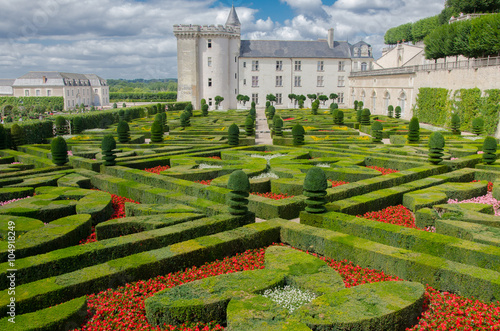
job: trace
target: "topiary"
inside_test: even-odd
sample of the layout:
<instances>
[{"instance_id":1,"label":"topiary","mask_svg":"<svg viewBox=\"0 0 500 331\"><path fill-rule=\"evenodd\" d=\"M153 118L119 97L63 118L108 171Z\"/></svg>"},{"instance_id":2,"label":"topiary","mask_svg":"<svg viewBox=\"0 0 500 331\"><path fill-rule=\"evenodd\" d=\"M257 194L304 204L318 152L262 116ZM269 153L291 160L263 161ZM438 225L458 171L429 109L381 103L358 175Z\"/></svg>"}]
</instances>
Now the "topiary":
<instances>
[{"instance_id":1,"label":"topiary","mask_svg":"<svg viewBox=\"0 0 500 331\"><path fill-rule=\"evenodd\" d=\"M81 117L75 117L73 120L73 133L78 134L82 132L83 130L83 121Z\"/></svg>"},{"instance_id":2,"label":"topiary","mask_svg":"<svg viewBox=\"0 0 500 331\"><path fill-rule=\"evenodd\" d=\"M181 126L185 128L190 126L190 116L189 112L185 110L185 111L182 112L180 116L180 120Z\"/></svg>"},{"instance_id":3,"label":"topiary","mask_svg":"<svg viewBox=\"0 0 500 331\"><path fill-rule=\"evenodd\" d=\"M241 170L237 170L232 172L228 180L228 185L227 187L232 191L228 193L229 214L233 215L243 215L249 212L247 207L250 188L250 183L247 174Z\"/></svg>"},{"instance_id":4,"label":"topiary","mask_svg":"<svg viewBox=\"0 0 500 331\"><path fill-rule=\"evenodd\" d=\"M442 162L442 158L444 155L443 150L444 152L445 141L443 135L439 132L434 132L430 135L428 144L429 150L429 162L436 165L440 164Z\"/></svg>"},{"instance_id":5,"label":"topiary","mask_svg":"<svg viewBox=\"0 0 500 331\"><path fill-rule=\"evenodd\" d=\"M369 126L370 124L370 116L371 114L369 109L368 108L364 108L362 111L361 116L361 125Z\"/></svg>"},{"instance_id":6,"label":"topiary","mask_svg":"<svg viewBox=\"0 0 500 331\"><path fill-rule=\"evenodd\" d=\"M362 117L362 111L363 111L362 109L358 109L356 112L356 118L358 123L361 123ZM359 106L359 103L358 104Z\"/></svg>"},{"instance_id":7,"label":"topiary","mask_svg":"<svg viewBox=\"0 0 500 331\"><path fill-rule=\"evenodd\" d=\"M202 108L202 116L206 116L204 117L208 116L208 112L209 106L207 104L203 104L201 108Z\"/></svg>"},{"instance_id":8,"label":"topiary","mask_svg":"<svg viewBox=\"0 0 500 331\"><path fill-rule=\"evenodd\" d=\"M472 122L472 132L478 136L482 134L483 132L484 126L484 122L483 118L479 117L476 117Z\"/></svg>"},{"instance_id":9,"label":"topiary","mask_svg":"<svg viewBox=\"0 0 500 331\"><path fill-rule=\"evenodd\" d=\"M121 108L118 112L119 122L124 121L125 119L124 115L125 111L122 109Z\"/></svg>"},{"instance_id":10,"label":"topiary","mask_svg":"<svg viewBox=\"0 0 500 331\"><path fill-rule=\"evenodd\" d=\"M2 149L6 149L7 147L6 132L4 127L3 124L0 124L0 150Z\"/></svg>"},{"instance_id":11,"label":"topiary","mask_svg":"<svg viewBox=\"0 0 500 331\"><path fill-rule=\"evenodd\" d=\"M453 114L451 118L451 132L455 135L461 135L461 132L460 127L461 123L460 118L458 114Z\"/></svg>"},{"instance_id":12,"label":"topiary","mask_svg":"<svg viewBox=\"0 0 500 331\"><path fill-rule=\"evenodd\" d=\"M157 113L154 118L154 122L158 122L162 125L162 129L164 129L163 126L163 118L161 114L162 113Z\"/></svg>"},{"instance_id":13,"label":"topiary","mask_svg":"<svg viewBox=\"0 0 500 331\"><path fill-rule=\"evenodd\" d=\"M484 139L482 150L483 151L482 158L484 163L487 164L492 164L496 161L497 141L494 137L489 136Z\"/></svg>"},{"instance_id":14,"label":"topiary","mask_svg":"<svg viewBox=\"0 0 500 331\"><path fill-rule=\"evenodd\" d=\"M193 105L190 103L188 103L185 108L184 111L188 112L190 117L191 116L193 115Z\"/></svg>"},{"instance_id":15,"label":"topiary","mask_svg":"<svg viewBox=\"0 0 500 331\"><path fill-rule=\"evenodd\" d=\"M163 133L164 135L163 127L160 122L154 121L151 127L151 142L155 143L159 143L163 142Z\"/></svg>"},{"instance_id":16,"label":"topiary","mask_svg":"<svg viewBox=\"0 0 500 331\"><path fill-rule=\"evenodd\" d=\"M164 111L160 113L161 117L162 124L164 132L169 132L169 127L167 123L167 116L166 111L165 113Z\"/></svg>"},{"instance_id":17,"label":"topiary","mask_svg":"<svg viewBox=\"0 0 500 331\"><path fill-rule=\"evenodd\" d=\"M67 145L65 139L59 136L58 136L51 141L51 149L52 161L55 165L60 166L61 166L68 162L68 154Z\"/></svg>"},{"instance_id":18,"label":"topiary","mask_svg":"<svg viewBox=\"0 0 500 331\"><path fill-rule=\"evenodd\" d=\"M228 129L228 144L232 146L237 146L239 143L239 126L234 123L230 125Z\"/></svg>"},{"instance_id":19,"label":"topiary","mask_svg":"<svg viewBox=\"0 0 500 331\"><path fill-rule=\"evenodd\" d=\"M376 121L374 121L374 122L371 126L373 139L371 140L375 143L380 143L382 142L383 134L383 126L380 122Z\"/></svg>"},{"instance_id":20,"label":"topiary","mask_svg":"<svg viewBox=\"0 0 500 331\"><path fill-rule=\"evenodd\" d=\"M331 110L331 112L333 119L334 124L338 124L335 122L337 121L337 117L339 109L335 109Z\"/></svg>"},{"instance_id":21,"label":"topiary","mask_svg":"<svg viewBox=\"0 0 500 331\"><path fill-rule=\"evenodd\" d=\"M130 140L130 132L129 134L130 129L128 123L125 121L120 121L118 124L117 128L118 140L121 143L128 143Z\"/></svg>"},{"instance_id":22,"label":"topiary","mask_svg":"<svg viewBox=\"0 0 500 331\"><path fill-rule=\"evenodd\" d=\"M63 116L57 116L55 120L56 134L56 135L61 136L66 134L67 133L66 128L66 121Z\"/></svg>"},{"instance_id":23,"label":"topiary","mask_svg":"<svg viewBox=\"0 0 500 331\"><path fill-rule=\"evenodd\" d=\"M282 119L278 114L274 119L274 134L277 136L282 137L283 135L283 127L284 123Z\"/></svg>"},{"instance_id":24,"label":"topiary","mask_svg":"<svg viewBox=\"0 0 500 331\"><path fill-rule=\"evenodd\" d=\"M303 195L307 197L305 210L310 213L322 213L326 212L325 204L327 203L326 197L327 193L326 191L327 187L327 180L325 172L320 167L314 167L309 169L306 175L303 186Z\"/></svg>"},{"instance_id":25,"label":"topiary","mask_svg":"<svg viewBox=\"0 0 500 331\"><path fill-rule=\"evenodd\" d=\"M304 143L304 137L305 131L302 125L301 125L297 123L297 124L293 126L292 131L293 141L293 145L303 145Z\"/></svg>"},{"instance_id":26,"label":"topiary","mask_svg":"<svg viewBox=\"0 0 500 331\"><path fill-rule=\"evenodd\" d=\"M388 108L388 116L389 118L393 118L394 107L391 105L389 105Z\"/></svg>"},{"instance_id":27,"label":"topiary","mask_svg":"<svg viewBox=\"0 0 500 331\"><path fill-rule=\"evenodd\" d=\"M113 108L117 108L117 103L113 103L112 109Z\"/></svg>"},{"instance_id":28,"label":"topiary","mask_svg":"<svg viewBox=\"0 0 500 331\"><path fill-rule=\"evenodd\" d=\"M337 108L338 110L338 104L336 103L331 103L330 106L330 112L333 116L335 111Z\"/></svg>"},{"instance_id":29,"label":"topiary","mask_svg":"<svg viewBox=\"0 0 500 331\"><path fill-rule=\"evenodd\" d=\"M356 99L354 102L354 110L356 111L358 108L358 102Z\"/></svg>"},{"instance_id":30,"label":"topiary","mask_svg":"<svg viewBox=\"0 0 500 331\"><path fill-rule=\"evenodd\" d=\"M104 164L106 166L113 166L117 163L115 161L116 157L115 152L116 146L116 142L113 136L114 135L108 134L103 137L101 144L102 155L102 159L105 161Z\"/></svg>"},{"instance_id":31,"label":"topiary","mask_svg":"<svg viewBox=\"0 0 500 331\"><path fill-rule=\"evenodd\" d=\"M419 121L417 117L412 117L409 123L409 131L407 139L408 143L416 143L420 140L419 133L420 126L419 125Z\"/></svg>"},{"instance_id":32,"label":"topiary","mask_svg":"<svg viewBox=\"0 0 500 331\"><path fill-rule=\"evenodd\" d=\"M246 135L249 136L254 136L255 134L255 126L253 118L251 116L247 116L246 120L245 121L245 127Z\"/></svg>"},{"instance_id":33,"label":"topiary","mask_svg":"<svg viewBox=\"0 0 500 331\"><path fill-rule=\"evenodd\" d=\"M401 107L399 106L398 105L395 109L395 118L398 119L401 117Z\"/></svg>"},{"instance_id":34,"label":"topiary","mask_svg":"<svg viewBox=\"0 0 500 331\"><path fill-rule=\"evenodd\" d=\"M11 130L11 136L14 149L17 150L17 147L23 145L24 143L24 133L21 127L16 123L12 125Z\"/></svg>"},{"instance_id":35,"label":"topiary","mask_svg":"<svg viewBox=\"0 0 500 331\"><path fill-rule=\"evenodd\" d=\"M251 103L251 108L254 108L255 110L256 104L253 100Z\"/></svg>"},{"instance_id":36,"label":"topiary","mask_svg":"<svg viewBox=\"0 0 500 331\"><path fill-rule=\"evenodd\" d=\"M344 125L344 112L342 110L338 110L336 116L335 120L335 124L340 125Z\"/></svg>"},{"instance_id":37,"label":"topiary","mask_svg":"<svg viewBox=\"0 0 500 331\"><path fill-rule=\"evenodd\" d=\"M122 108L126 108L126 103L124 103L126 102L122 103Z\"/></svg>"},{"instance_id":38,"label":"topiary","mask_svg":"<svg viewBox=\"0 0 500 331\"><path fill-rule=\"evenodd\" d=\"M359 101L358 104L358 109L363 109L364 103L363 101Z\"/></svg>"},{"instance_id":39,"label":"topiary","mask_svg":"<svg viewBox=\"0 0 500 331\"><path fill-rule=\"evenodd\" d=\"M206 101L206 99L202 98L200 102L200 103L203 108L203 105L207 104Z\"/></svg>"},{"instance_id":40,"label":"topiary","mask_svg":"<svg viewBox=\"0 0 500 331\"><path fill-rule=\"evenodd\" d=\"M132 120L132 116L131 111L130 109L126 109L124 112L124 120L128 122L130 122Z\"/></svg>"},{"instance_id":41,"label":"topiary","mask_svg":"<svg viewBox=\"0 0 500 331\"><path fill-rule=\"evenodd\" d=\"M269 105L268 112L268 117L270 120L274 120L273 119L275 115L275 107L271 105L270 107Z\"/></svg>"},{"instance_id":42,"label":"topiary","mask_svg":"<svg viewBox=\"0 0 500 331\"><path fill-rule=\"evenodd\" d=\"M249 113L250 117L251 115L255 122L256 116L256 112L255 108L250 108Z\"/></svg>"},{"instance_id":43,"label":"topiary","mask_svg":"<svg viewBox=\"0 0 500 331\"><path fill-rule=\"evenodd\" d=\"M319 114L318 113L319 104L319 100L314 100L316 101L313 101L311 106L312 110L312 114L315 115Z\"/></svg>"}]
</instances>

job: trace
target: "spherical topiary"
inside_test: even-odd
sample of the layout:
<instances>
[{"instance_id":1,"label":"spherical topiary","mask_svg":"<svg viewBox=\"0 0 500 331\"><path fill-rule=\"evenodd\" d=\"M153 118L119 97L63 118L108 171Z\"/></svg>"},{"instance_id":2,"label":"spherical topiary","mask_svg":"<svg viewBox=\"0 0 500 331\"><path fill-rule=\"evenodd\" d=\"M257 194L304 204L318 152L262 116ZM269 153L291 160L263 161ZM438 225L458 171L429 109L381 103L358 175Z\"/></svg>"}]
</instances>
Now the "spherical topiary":
<instances>
[{"instance_id":1,"label":"spherical topiary","mask_svg":"<svg viewBox=\"0 0 500 331\"><path fill-rule=\"evenodd\" d=\"M245 122L245 127L246 135L249 136L254 136L255 134L255 125L254 120L251 116L247 116Z\"/></svg>"},{"instance_id":2,"label":"spherical topiary","mask_svg":"<svg viewBox=\"0 0 500 331\"><path fill-rule=\"evenodd\" d=\"M208 116L208 112L209 106L207 104L203 104L202 107L202 116L206 116L204 117Z\"/></svg>"},{"instance_id":3,"label":"spherical topiary","mask_svg":"<svg viewBox=\"0 0 500 331\"><path fill-rule=\"evenodd\" d=\"M302 125L301 125L297 123L297 124L292 127L293 145L303 145L304 143L304 137L305 131Z\"/></svg>"},{"instance_id":4,"label":"spherical topiary","mask_svg":"<svg viewBox=\"0 0 500 331\"><path fill-rule=\"evenodd\" d=\"M65 135L67 133L66 128L66 121L63 116L57 116L55 120L56 134L59 136Z\"/></svg>"},{"instance_id":5,"label":"spherical topiary","mask_svg":"<svg viewBox=\"0 0 500 331\"><path fill-rule=\"evenodd\" d=\"M362 111L363 111L362 109L358 109L356 112L356 118L358 123L361 123L362 117ZM358 102L358 106L359 108L359 104Z\"/></svg>"},{"instance_id":6,"label":"spherical topiary","mask_svg":"<svg viewBox=\"0 0 500 331\"><path fill-rule=\"evenodd\" d=\"M417 117L412 117L409 123L409 131L407 141L408 139L408 143L416 143L418 142L420 138L419 133L420 126L419 125L419 121Z\"/></svg>"},{"instance_id":7,"label":"spherical topiary","mask_svg":"<svg viewBox=\"0 0 500 331\"><path fill-rule=\"evenodd\" d=\"M482 134L483 132L484 125L484 121L483 118L479 117L472 120L472 132L478 136Z\"/></svg>"},{"instance_id":8,"label":"spherical topiary","mask_svg":"<svg viewBox=\"0 0 500 331\"><path fill-rule=\"evenodd\" d=\"M68 162L68 154L67 145L65 139L59 136L59 137L54 138L51 143L51 149L52 161L55 165L60 166L61 166Z\"/></svg>"},{"instance_id":9,"label":"spherical topiary","mask_svg":"<svg viewBox=\"0 0 500 331\"><path fill-rule=\"evenodd\" d=\"M344 112L342 110L338 110L336 115L335 124L340 125L344 125Z\"/></svg>"},{"instance_id":10,"label":"spherical topiary","mask_svg":"<svg viewBox=\"0 0 500 331\"><path fill-rule=\"evenodd\" d=\"M369 109L367 108L366 108L362 110L361 117L361 125L365 125L366 126L370 125L370 116L371 114Z\"/></svg>"},{"instance_id":11,"label":"spherical topiary","mask_svg":"<svg viewBox=\"0 0 500 331\"><path fill-rule=\"evenodd\" d=\"M13 124L11 128L11 132L12 142L15 150L17 150L17 147L23 145L25 140L24 139L24 133L21 127L16 123L17 124Z\"/></svg>"},{"instance_id":12,"label":"spherical topiary","mask_svg":"<svg viewBox=\"0 0 500 331\"><path fill-rule=\"evenodd\" d=\"M338 110L338 104L336 103L331 103L330 106L330 112L333 116L334 114L334 112L337 108Z\"/></svg>"},{"instance_id":13,"label":"spherical topiary","mask_svg":"<svg viewBox=\"0 0 500 331\"><path fill-rule=\"evenodd\" d=\"M73 121L73 133L78 134L82 132L83 130L83 121L81 117L75 117Z\"/></svg>"},{"instance_id":14,"label":"spherical topiary","mask_svg":"<svg viewBox=\"0 0 500 331\"><path fill-rule=\"evenodd\" d=\"M123 108L118 111L119 121L120 122L125 120L124 112Z\"/></svg>"},{"instance_id":15,"label":"spherical topiary","mask_svg":"<svg viewBox=\"0 0 500 331\"><path fill-rule=\"evenodd\" d=\"M312 102L312 107L311 105L312 113L313 115L317 115L318 114L319 104L319 100L316 100Z\"/></svg>"},{"instance_id":16,"label":"spherical topiary","mask_svg":"<svg viewBox=\"0 0 500 331\"><path fill-rule=\"evenodd\" d=\"M380 122L376 121L373 121L375 122L371 125L373 140L371 140L375 143L379 143L382 141L383 133L383 126Z\"/></svg>"},{"instance_id":17,"label":"spherical topiary","mask_svg":"<svg viewBox=\"0 0 500 331\"><path fill-rule=\"evenodd\" d=\"M186 110L182 112L180 116L180 120L181 126L185 128L190 126L190 113Z\"/></svg>"},{"instance_id":18,"label":"spherical topiary","mask_svg":"<svg viewBox=\"0 0 500 331\"><path fill-rule=\"evenodd\" d=\"M394 107L391 105L389 105L388 108L388 116L389 118L393 118Z\"/></svg>"},{"instance_id":19,"label":"spherical topiary","mask_svg":"<svg viewBox=\"0 0 500 331\"><path fill-rule=\"evenodd\" d=\"M283 135L283 127L284 123L282 119L279 115L276 115L274 118L274 134L277 136L282 137Z\"/></svg>"},{"instance_id":20,"label":"spherical topiary","mask_svg":"<svg viewBox=\"0 0 500 331\"><path fill-rule=\"evenodd\" d=\"M451 130L454 135L461 135L460 127L461 123L460 118L458 114L453 114L451 118Z\"/></svg>"},{"instance_id":21,"label":"spherical topiary","mask_svg":"<svg viewBox=\"0 0 500 331\"><path fill-rule=\"evenodd\" d=\"M401 112L402 110L400 106L397 106L395 109L395 118L398 119L401 117Z\"/></svg>"},{"instance_id":22,"label":"spherical topiary","mask_svg":"<svg viewBox=\"0 0 500 331\"><path fill-rule=\"evenodd\" d=\"M429 150L429 162L436 165L441 163L442 162L442 158L444 155L443 150L444 152L445 141L443 135L439 132L434 132L430 135L428 144Z\"/></svg>"},{"instance_id":23,"label":"spherical topiary","mask_svg":"<svg viewBox=\"0 0 500 331\"><path fill-rule=\"evenodd\" d=\"M497 141L494 137L489 136L487 137L486 137L483 143L482 151L483 151L482 157L485 164L492 164L496 161Z\"/></svg>"},{"instance_id":24,"label":"spherical topiary","mask_svg":"<svg viewBox=\"0 0 500 331\"><path fill-rule=\"evenodd\" d=\"M364 103L363 101L359 101L358 104L358 109L363 109Z\"/></svg>"},{"instance_id":25,"label":"spherical topiary","mask_svg":"<svg viewBox=\"0 0 500 331\"><path fill-rule=\"evenodd\" d=\"M322 168L314 167L309 169L306 175L304 182L303 189L303 193L307 198L305 202L306 206L305 210L310 213L322 213L326 212L325 204L327 203L326 197L327 181L326 175Z\"/></svg>"},{"instance_id":26,"label":"spherical topiary","mask_svg":"<svg viewBox=\"0 0 500 331\"><path fill-rule=\"evenodd\" d=\"M129 134L130 129L128 123L125 121L120 121L117 127L118 141L121 143L128 143L130 140L130 132Z\"/></svg>"},{"instance_id":27,"label":"spherical topiary","mask_svg":"<svg viewBox=\"0 0 500 331\"><path fill-rule=\"evenodd\" d=\"M228 129L228 144L232 146L237 146L239 143L239 126L234 123L230 125Z\"/></svg>"},{"instance_id":28,"label":"spherical topiary","mask_svg":"<svg viewBox=\"0 0 500 331\"><path fill-rule=\"evenodd\" d=\"M114 135L108 134L103 137L101 144L102 155L102 159L105 161L104 164L106 166L113 166L117 163L115 161L116 157L115 152L116 146L116 142L113 136Z\"/></svg>"},{"instance_id":29,"label":"spherical topiary","mask_svg":"<svg viewBox=\"0 0 500 331\"><path fill-rule=\"evenodd\" d=\"M6 134L5 129L3 125L4 124L0 124L0 149L6 149L7 147Z\"/></svg>"},{"instance_id":30,"label":"spherical topiary","mask_svg":"<svg viewBox=\"0 0 500 331\"><path fill-rule=\"evenodd\" d=\"M163 142L163 133L164 135L163 127L160 122L156 121L154 121L151 127L151 142L155 143L159 143Z\"/></svg>"},{"instance_id":31,"label":"spherical topiary","mask_svg":"<svg viewBox=\"0 0 500 331\"><path fill-rule=\"evenodd\" d=\"M228 180L228 188L232 191L228 193L229 213L233 215L245 215L248 211L247 205L248 203L248 199L250 188L250 183L247 174L241 170L237 170L232 172Z\"/></svg>"},{"instance_id":32,"label":"spherical topiary","mask_svg":"<svg viewBox=\"0 0 500 331\"><path fill-rule=\"evenodd\" d=\"M132 118L132 114L130 109L127 108L124 112L124 119L126 122L130 122Z\"/></svg>"}]
</instances>

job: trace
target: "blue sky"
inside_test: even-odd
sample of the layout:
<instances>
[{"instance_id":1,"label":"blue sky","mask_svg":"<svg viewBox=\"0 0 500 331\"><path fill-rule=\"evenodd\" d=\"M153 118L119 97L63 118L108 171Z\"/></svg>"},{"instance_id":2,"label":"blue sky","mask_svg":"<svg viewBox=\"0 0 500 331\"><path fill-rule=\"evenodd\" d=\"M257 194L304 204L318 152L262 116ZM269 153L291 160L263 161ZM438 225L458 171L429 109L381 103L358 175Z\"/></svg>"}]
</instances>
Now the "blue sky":
<instances>
[{"instance_id":1,"label":"blue sky","mask_svg":"<svg viewBox=\"0 0 500 331\"><path fill-rule=\"evenodd\" d=\"M95 73L105 78L177 78L176 41L173 32L173 24L224 24L233 1L229 0L17 0L0 0L0 78L16 78L31 70L40 71L48 70L81 73ZM380 56L383 45L383 36L388 28L437 14L443 9L444 0L233 0L242 25L242 39L311 40L325 37L329 28L335 28L335 40L347 40L352 43L363 40L372 45L375 57Z\"/></svg>"}]
</instances>

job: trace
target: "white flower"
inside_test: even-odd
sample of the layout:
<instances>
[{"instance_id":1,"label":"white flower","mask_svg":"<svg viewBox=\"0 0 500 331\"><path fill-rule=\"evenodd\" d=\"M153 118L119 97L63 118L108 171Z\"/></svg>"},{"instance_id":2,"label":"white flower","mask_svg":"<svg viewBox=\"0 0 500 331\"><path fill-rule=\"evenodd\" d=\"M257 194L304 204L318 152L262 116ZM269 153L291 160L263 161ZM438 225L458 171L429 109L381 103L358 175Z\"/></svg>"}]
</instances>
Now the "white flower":
<instances>
[{"instance_id":1,"label":"white flower","mask_svg":"<svg viewBox=\"0 0 500 331\"><path fill-rule=\"evenodd\" d=\"M202 163L198 165L198 169L221 169L222 167L223 166L209 164L205 163Z\"/></svg>"},{"instance_id":2,"label":"white flower","mask_svg":"<svg viewBox=\"0 0 500 331\"><path fill-rule=\"evenodd\" d=\"M292 286L286 285L284 288L278 287L271 289L266 290L263 295L265 297L270 299L274 302L286 309L291 313L295 310L308 303L315 299L317 295L307 290L303 291L298 288Z\"/></svg>"},{"instance_id":3,"label":"white flower","mask_svg":"<svg viewBox=\"0 0 500 331\"><path fill-rule=\"evenodd\" d=\"M261 179L266 178L279 179L279 176L274 173L270 172L264 172L257 176L250 177L249 179Z\"/></svg>"}]
</instances>

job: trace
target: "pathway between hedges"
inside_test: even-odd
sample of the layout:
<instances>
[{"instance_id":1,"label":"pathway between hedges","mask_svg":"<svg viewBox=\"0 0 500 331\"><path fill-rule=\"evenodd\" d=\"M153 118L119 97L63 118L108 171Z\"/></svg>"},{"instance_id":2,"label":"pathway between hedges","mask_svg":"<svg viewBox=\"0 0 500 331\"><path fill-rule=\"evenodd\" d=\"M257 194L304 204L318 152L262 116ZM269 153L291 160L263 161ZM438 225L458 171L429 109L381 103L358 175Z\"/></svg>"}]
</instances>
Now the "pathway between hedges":
<instances>
[{"instance_id":1,"label":"pathway between hedges","mask_svg":"<svg viewBox=\"0 0 500 331\"><path fill-rule=\"evenodd\" d=\"M271 139L270 131L265 114L265 109L257 109L256 112L256 135L255 144L258 145L264 144L271 145L273 144L272 137Z\"/></svg>"}]
</instances>

